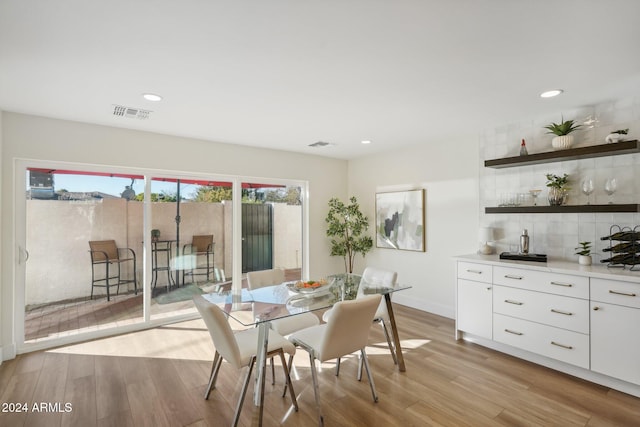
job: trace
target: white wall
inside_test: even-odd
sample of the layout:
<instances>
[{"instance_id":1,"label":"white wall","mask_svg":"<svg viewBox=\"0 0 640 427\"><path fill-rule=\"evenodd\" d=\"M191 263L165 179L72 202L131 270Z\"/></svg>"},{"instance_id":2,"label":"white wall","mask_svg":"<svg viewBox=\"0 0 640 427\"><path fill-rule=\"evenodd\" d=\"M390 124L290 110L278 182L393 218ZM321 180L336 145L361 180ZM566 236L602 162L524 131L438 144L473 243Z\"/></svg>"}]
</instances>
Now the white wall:
<instances>
[{"instance_id":1,"label":"white wall","mask_svg":"<svg viewBox=\"0 0 640 427\"><path fill-rule=\"evenodd\" d=\"M12 345L14 285L13 278L16 255L14 245L14 222L12 216L14 209L14 162L17 158L85 163L145 169L164 170L170 173L211 173L260 178L291 179L308 181L311 195L309 218L309 241L310 277L318 277L332 273L342 268L341 260L329 257L329 243L325 236L325 218L328 200L332 197L346 198L347 161L289 152L223 144L199 140L39 117L7 112L2 112L2 165L1 178L2 244L1 273L2 304L0 313L3 333L2 345Z\"/></svg>"},{"instance_id":2,"label":"white wall","mask_svg":"<svg viewBox=\"0 0 640 427\"><path fill-rule=\"evenodd\" d=\"M3 277L2 270L3 272L2 263L2 246L0 243L0 322L3 326L0 326L0 365L4 359L3 354L4 354L3 347L6 335L5 330L7 327L3 321L2 323L3 315L3 287L1 286ZM0 110L0 165L2 165L3 153L3 132L2 119L3 117L2 110ZM2 200L3 190L3 185L2 172L0 174L0 201ZM2 228L0 225L0 242L4 242ZM3 213L4 209L0 209L0 224L2 224ZM0 173L2 169L0 168Z\"/></svg>"},{"instance_id":3,"label":"white wall","mask_svg":"<svg viewBox=\"0 0 640 427\"><path fill-rule=\"evenodd\" d=\"M472 136L467 139L440 141L429 141L413 147L404 147L400 150L350 161L349 166L349 194L357 197L365 214L375 223L375 192L393 191L415 188L426 188L426 252L415 252L376 248L363 259L357 257L355 270L359 272L369 265L398 271L398 282L413 285L412 289L400 292L393 297L396 302L452 318L455 312L454 307L454 264L452 257L456 255L475 252L477 248L478 220L478 136Z\"/></svg>"}]
</instances>

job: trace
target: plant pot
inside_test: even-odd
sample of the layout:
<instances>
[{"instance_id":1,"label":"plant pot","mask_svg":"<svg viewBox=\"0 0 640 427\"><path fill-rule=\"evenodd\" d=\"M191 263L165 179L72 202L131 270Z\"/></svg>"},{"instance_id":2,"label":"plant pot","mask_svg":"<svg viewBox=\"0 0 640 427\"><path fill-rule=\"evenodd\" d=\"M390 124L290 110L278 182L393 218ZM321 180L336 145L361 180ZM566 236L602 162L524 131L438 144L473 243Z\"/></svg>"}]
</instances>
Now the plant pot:
<instances>
[{"instance_id":1,"label":"plant pot","mask_svg":"<svg viewBox=\"0 0 640 427\"><path fill-rule=\"evenodd\" d=\"M558 206L563 205L566 201L567 195L566 190L554 187L549 187L548 194L548 201L550 206Z\"/></svg>"},{"instance_id":2,"label":"plant pot","mask_svg":"<svg viewBox=\"0 0 640 427\"><path fill-rule=\"evenodd\" d=\"M579 255L578 259L578 263L581 265L592 265L592 257L589 255Z\"/></svg>"},{"instance_id":3,"label":"plant pot","mask_svg":"<svg viewBox=\"0 0 640 427\"><path fill-rule=\"evenodd\" d=\"M569 149L573 143L573 139L574 139L573 135L570 134L568 135L557 136L552 139L552 146L554 150L562 150Z\"/></svg>"},{"instance_id":4,"label":"plant pot","mask_svg":"<svg viewBox=\"0 0 640 427\"><path fill-rule=\"evenodd\" d=\"M619 142L623 140L624 135L616 133L612 133L608 135L607 135L605 139L606 142L609 143L615 143Z\"/></svg>"},{"instance_id":5,"label":"plant pot","mask_svg":"<svg viewBox=\"0 0 640 427\"><path fill-rule=\"evenodd\" d=\"M345 273L343 274L338 274L334 275L336 286L333 288L339 293L338 297L342 300L352 300L356 298L361 279L360 275L349 273Z\"/></svg>"}]
</instances>

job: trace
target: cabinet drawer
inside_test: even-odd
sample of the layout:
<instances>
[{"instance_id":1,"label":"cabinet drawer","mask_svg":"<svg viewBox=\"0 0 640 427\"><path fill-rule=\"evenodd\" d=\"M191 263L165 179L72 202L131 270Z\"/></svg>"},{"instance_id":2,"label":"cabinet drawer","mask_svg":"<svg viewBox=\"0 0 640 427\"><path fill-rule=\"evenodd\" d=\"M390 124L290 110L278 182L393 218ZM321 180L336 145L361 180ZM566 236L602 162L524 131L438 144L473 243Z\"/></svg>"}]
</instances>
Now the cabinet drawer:
<instances>
[{"instance_id":1,"label":"cabinet drawer","mask_svg":"<svg viewBox=\"0 0 640 427\"><path fill-rule=\"evenodd\" d=\"M585 299L589 299L589 278L586 277L530 270L506 267L495 267L493 272L494 284L496 284L547 293Z\"/></svg>"},{"instance_id":2,"label":"cabinet drawer","mask_svg":"<svg viewBox=\"0 0 640 427\"><path fill-rule=\"evenodd\" d=\"M496 341L580 367L589 369L589 335L582 334L537 323L498 314L494 314L493 323L494 329L492 338Z\"/></svg>"},{"instance_id":3,"label":"cabinet drawer","mask_svg":"<svg viewBox=\"0 0 640 427\"><path fill-rule=\"evenodd\" d=\"M635 308L640 308L640 284L636 283L621 281L591 278L591 300Z\"/></svg>"},{"instance_id":4,"label":"cabinet drawer","mask_svg":"<svg viewBox=\"0 0 640 427\"><path fill-rule=\"evenodd\" d=\"M589 334L589 301L570 297L542 293L495 285L493 291L493 309L495 313L523 319L585 334Z\"/></svg>"},{"instance_id":5,"label":"cabinet drawer","mask_svg":"<svg viewBox=\"0 0 640 427\"><path fill-rule=\"evenodd\" d=\"M480 264L459 261L457 264L457 277L463 279L487 283L492 283L492 265Z\"/></svg>"}]
</instances>

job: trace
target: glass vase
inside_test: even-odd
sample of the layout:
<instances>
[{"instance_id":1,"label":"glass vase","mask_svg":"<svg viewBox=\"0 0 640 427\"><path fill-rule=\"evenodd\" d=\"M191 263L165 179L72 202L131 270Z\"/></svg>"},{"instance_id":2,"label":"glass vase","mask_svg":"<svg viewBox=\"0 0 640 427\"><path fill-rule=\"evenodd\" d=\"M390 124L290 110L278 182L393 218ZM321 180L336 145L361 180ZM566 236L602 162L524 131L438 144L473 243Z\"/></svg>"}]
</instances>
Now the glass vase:
<instances>
[{"instance_id":1,"label":"glass vase","mask_svg":"<svg viewBox=\"0 0 640 427\"><path fill-rule=\"evenodd\" d=\"M548 194L548 201L550 206L559 206L564 204L566 200L565 200L567 195L565 190L560 188L553 187L549 187Z\"/></svg>"}]
</instances>

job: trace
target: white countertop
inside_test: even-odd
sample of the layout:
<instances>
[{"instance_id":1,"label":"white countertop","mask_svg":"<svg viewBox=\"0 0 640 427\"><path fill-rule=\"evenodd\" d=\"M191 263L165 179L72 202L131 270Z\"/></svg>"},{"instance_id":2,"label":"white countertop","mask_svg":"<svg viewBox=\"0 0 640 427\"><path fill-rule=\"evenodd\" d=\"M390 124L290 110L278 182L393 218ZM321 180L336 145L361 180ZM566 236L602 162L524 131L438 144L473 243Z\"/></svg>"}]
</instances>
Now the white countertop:
<instances>
[{"instance_id":1,"label":"white countertop","mask_svg":"<svg viewBox=\"0 0 640 427\"><path fill-rule=\"evenodd\" d=\"M636 271L630 271L628 266L623 269L619 267L612 268L608 268L603 264L594 264L590 266L585 266L578 264L577 260L573 262L549 259L546 263L539 262L508 260L501 260L498 254L492 255L469 254L454 257L456 260L486 264L505 267L517 267L517 268L565 274L570 274L612 280L622 280L630 282L640 283L640 270Z\"/></svg>"}]
</instances>

